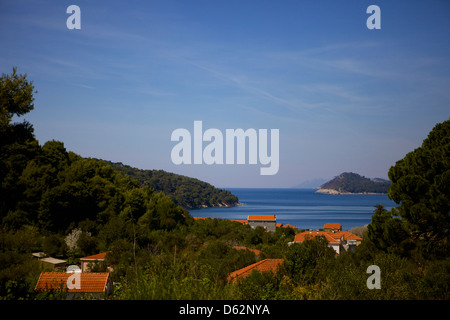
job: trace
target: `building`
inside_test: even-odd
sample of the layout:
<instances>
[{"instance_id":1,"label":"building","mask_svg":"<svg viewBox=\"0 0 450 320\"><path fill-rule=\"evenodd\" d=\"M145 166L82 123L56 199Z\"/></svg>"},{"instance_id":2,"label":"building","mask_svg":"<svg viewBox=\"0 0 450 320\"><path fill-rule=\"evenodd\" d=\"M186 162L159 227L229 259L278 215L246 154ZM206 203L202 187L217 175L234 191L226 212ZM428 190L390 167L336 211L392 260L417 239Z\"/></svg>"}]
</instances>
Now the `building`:
<instances>
[{"instance_id":1,"label":"building","mask_svg":"<svg viewBox=\"0 0 450 320\"><path fill-rule=\"evenodd\" d=\"M306 240L311 240L316 237L320 236L324 237L327 241L328 242L328 246L332 248L336 251L337 254L340 254L341 250L343 250L343 248L341 248L341 241L331 236L330 232L324 231L305 231L300 233L299 233L295 236L293 244L294 243L301 243L305 241Z\"/></svg>"},{"instance_id":2,"label":"building","mask_svg":"<svg viewBox=\"0 0 450 320\"><path fill-rule=\"evenodd\" d=\"M81 267L81 271L84 272L89 272L91 271L93 266L97 264L105 261L105 258L107 253L105 252L103 253L101 253L94 255L81 258L80 259Z\"/></svg>"},{"instance_id":3,"label":"building","mask_svg":"<svg viewBox=\"0 0 450 320\"><path fill-rule=\"evenodd\" d=\"M248 216L247 223L249 225L253 228L259 227L263 227L266 230L271 232L275 232L276 230L276 215L251 215L253 216Z\"/></svg>"},{"instance_id":4,"label":"building","mask_svg":"<svg viewBox=\"0 0 450 320\"><path fill-rule=\"evenodd\" d=\"M341 231L335 233L335 236L341 238L343 242L343 244L346 250L353 250L357 245L361 244L362 238L348 231Z\"/></svg>"},{"instance_id":5,"label":"building","mask_svg":"<svg viewBox=\"0 0 450 320\"><path fill-rule=\"evenodd\" d=\"M308 239L312 239L317 236L323 236L327 241L329 247L333 248L338 255L344 251L352 250L361 243L362 239L358 236L348 231L306 231L297 234L294 239L294 243L301 243ZM335 230L337 228L330 228ZM324 225L327 226L327 224Z\"/></svg>"},{"instance_id":6,"label":"building","mask_svg":"<svg viewBox=\"0 0 450 320\"><path fill-rule=\"evenodd\" d=\"M227 278L228 281L235 282L240 279L249 276L253 271L257 271L261 273L268 272L276 273L280 265L285 261L282 259L265 259L235 271L229 274Z\"/></svg>"},{"instance_id":7,"label":"building","mask_svg":"<svg viewBox=\"0 0 450 320\"><path fill-rule=\"evenodd\" d=\"M55 272L42 272L35 287L35 291L66 291L68 294L68 299L72 299L78 295L88 294L97 298L101 298L112 293L112 283L109 273L77 273Z\"/></svg>"},{"instance_id":8,"label":"building","mask_svg":"<svg viewBox=\"0 0 450 320\"><path fill-rule=\"evenodd\" d=\"M44 268L49 268L55 270L61 270L65 269L66 265L66 260L63 260L55 258L48 256L43 252L35 252L37 253L32 253L32 257L37 258Z\"/></svg>"},{"instance_id":9,"label":"building","mask_svg":"<svg viewBox=\"0 0 450 320\"><path fill-rule=\"evenodd\" d=\"M324 231L337 232L342 231L342 227L341 224L337 223L326 223L324 226Z\"/></svg>"},{"instance_id":10,"label":"building","mask_svg":"<svg viewBox=\"0 0 450 320\"><path fill-rule=\"evenodd\" d=\"M298 230L298 228L292 225L288 224L276 223L276 215L253 215L249 216L247 220L242 220L230 219L229 221L237 222L244 225L249 224L253 228L260 226L269 231L273 232L278 228L291 228L294 230ZM201 220L212 219L214 218L198 217L193 217L194 220Z\"/></svg>"}]
</instances>

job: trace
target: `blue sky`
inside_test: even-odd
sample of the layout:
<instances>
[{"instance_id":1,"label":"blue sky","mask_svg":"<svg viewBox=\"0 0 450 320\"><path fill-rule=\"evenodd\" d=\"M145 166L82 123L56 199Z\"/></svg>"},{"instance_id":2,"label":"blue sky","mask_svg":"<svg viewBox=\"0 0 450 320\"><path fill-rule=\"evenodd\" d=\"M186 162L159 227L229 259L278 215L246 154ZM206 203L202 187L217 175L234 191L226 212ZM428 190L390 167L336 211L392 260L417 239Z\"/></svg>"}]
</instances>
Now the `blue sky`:
<instances>
[{"instance_id":1,"label":"blue sky","mask_svg":"<svg viewBox=\"0 0 450 320\"><path fill-rule=\"evenodd\" d=\"M450 118L450 3L446 1L251 1L247 0L185 1L7 1L0 2L0 68L2 73L10 73L13 66L33 80L36 88L35 109L24 117L34 125L36 137L42 144L51 139L63 141L67 149L86 157L96 157L126 164L143 169L160 169L198 178L219 187L289 187L318 178L329 179L342 172L351 171L365 176L386 178L390 166L420 145L434 125ZM280 129L280 168L275 176L260 176L260 165L173 165L169 154L176 143L170 140L171 133L179 127L192 131L194 120L202 120L204 129ZM366 26L367 6L377 4L381 10L381 30L369 30ZM68 30L66 8L73 3L81 8L81 30Z\"/></svg>"}]
</instances>

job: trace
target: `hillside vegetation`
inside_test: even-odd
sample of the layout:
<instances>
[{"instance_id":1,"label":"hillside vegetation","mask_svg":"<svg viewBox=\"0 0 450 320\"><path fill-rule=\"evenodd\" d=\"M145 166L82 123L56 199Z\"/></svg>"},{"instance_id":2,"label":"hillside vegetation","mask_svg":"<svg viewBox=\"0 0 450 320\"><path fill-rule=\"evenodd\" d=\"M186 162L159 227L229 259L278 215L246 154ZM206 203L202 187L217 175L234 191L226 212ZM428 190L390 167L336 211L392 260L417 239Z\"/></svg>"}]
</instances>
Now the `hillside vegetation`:
<instances>
[{"instance_id":1,"label":"hillside vegetation","mask_svg":"<svg viewBox=\"0 0 450 320\"><path fill-rule=\"evenodd\" d=\"M228 207L238 205L238 198L229 191L217 188L208 183L197 179L168 172L161 170L145 170L139 169L120 163L116 163L104 161L117 171L122 173L138 181L141 186L147 186L157 191L161 191L170 197L176 204L188 209L207 207Z\"/></svg>"}]
</instances>

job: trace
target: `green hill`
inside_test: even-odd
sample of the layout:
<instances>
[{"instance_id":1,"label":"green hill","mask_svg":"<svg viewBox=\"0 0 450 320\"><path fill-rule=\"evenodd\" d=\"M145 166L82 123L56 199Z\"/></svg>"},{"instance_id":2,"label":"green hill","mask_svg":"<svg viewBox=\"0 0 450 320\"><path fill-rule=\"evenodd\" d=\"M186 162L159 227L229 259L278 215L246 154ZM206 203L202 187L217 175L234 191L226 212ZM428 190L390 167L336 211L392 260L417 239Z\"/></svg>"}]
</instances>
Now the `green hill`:
<instances>
[{"instance_id":1,"label":"green hill","mask_svg":"<svg viewBox=\"0 0 450 320\"><path fill-rule=\"evenodd\" d=\"M360 194L387 194L390 185L390 181L379 178L371 179L365 177L358 174L349 172L345 172L336 177L322 185L318 191L318 193L341 194L353 194L351 193Z\"/></svg>"},{"instance_id":2,"label":"green hill","mask_svg":"<svg viewBox=\"0 0 450 320\"><path fill-rule=\"evenodd\" d=\"M104 161L116 170L138 181L141 186L147 186L157 191L161 191L170 197L176 204L188 209L208 207L229 207L239 205L238 198L229 191L217 188L206 182L193 178L168 172L161 170L143 170L119 163L115 163L108 161Z\"/></svg>"}]
</instances>

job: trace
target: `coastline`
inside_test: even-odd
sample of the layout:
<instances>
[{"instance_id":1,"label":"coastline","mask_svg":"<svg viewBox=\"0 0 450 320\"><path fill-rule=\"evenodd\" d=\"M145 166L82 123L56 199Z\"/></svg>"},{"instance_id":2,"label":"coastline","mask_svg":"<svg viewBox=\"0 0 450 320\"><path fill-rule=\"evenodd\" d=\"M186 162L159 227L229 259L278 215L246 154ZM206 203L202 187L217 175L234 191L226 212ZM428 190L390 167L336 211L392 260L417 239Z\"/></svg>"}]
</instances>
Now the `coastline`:
<instances>
[{"instance_id":1,"label":"coastline","mask_svg":"<svg viewBox=\"0 0 450 320\"><path fill-rule=\"evenodd\" d=\"M239 206L245 205L243 204L245 203L238 202L232 205L228 205L223 203L219 203L215 205L211 206L205 205L200 205L199 207L195 208L188 208L190 209L194 209L211 208L219 208L223 207L228 208Z\"/></svg>"},{"instance_id":2,"label":"coastline","mask_svg":"<svg viewBox=\"0 0 450 320\"><path fill-rule=\"evenodd\" d=\"M348 192L341 192L334 189L325 189L319 188L315 193L329 194L332 195L387 195L387 193L381 193L363 192L356 193Z\"/></svg>"},{"instance_id":3,"label":"coastline","mask_svg":"<svg viewBox=\"0 0 450 320\"><path fill-rule=\"evenodd\" d=\"M388 209L395 206L394 202L390 200L384 195L368 195L328 196L320 193L316 193L314 188L230 188L231 192L237 196L243 205L231 207L214 207L189 209L191 216L196 217L227 219L236 220L246 220L249 215L277 215L277 222L295 226L300 229L311 229L316 230L323 227L325 223L331 222L340 223L343 229L348 230L354 227L359 227L370 223L375 205L382 204Z\"/></svg>"}]
</instances>

